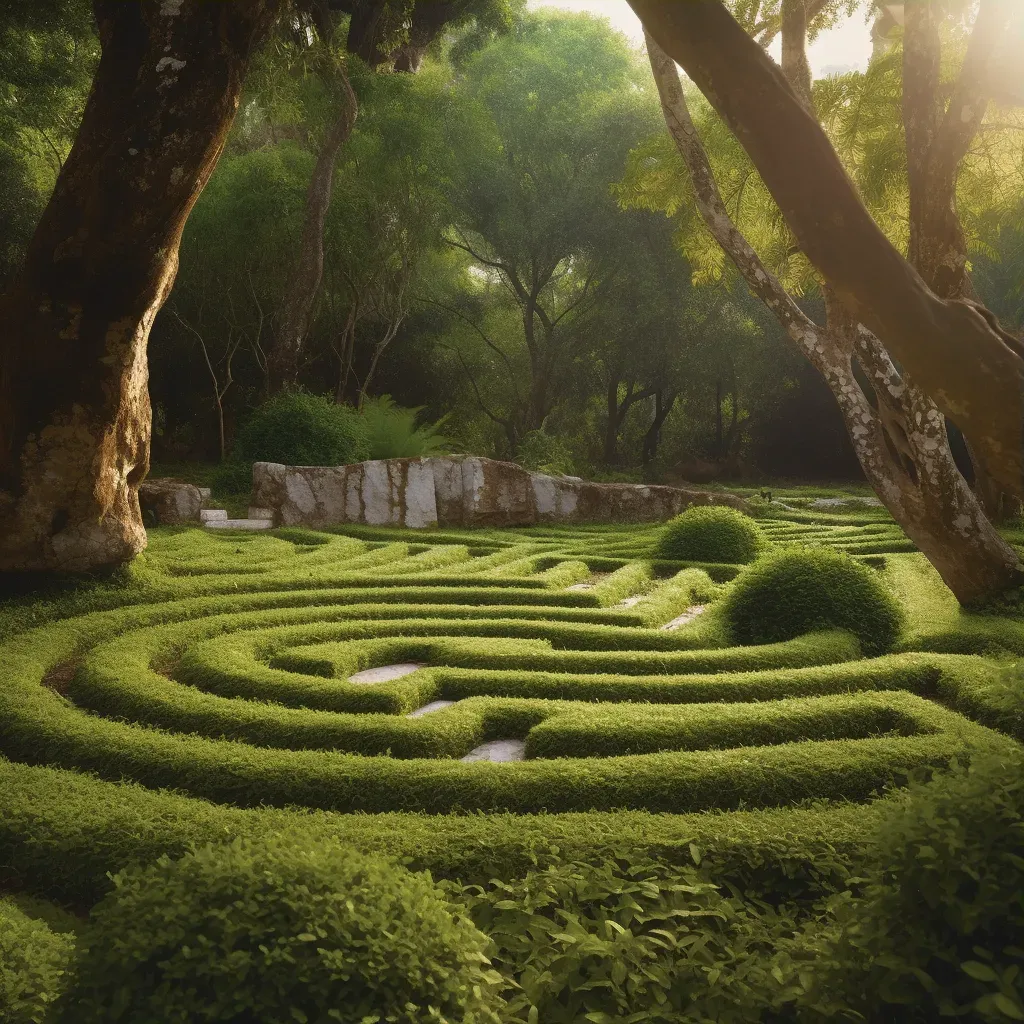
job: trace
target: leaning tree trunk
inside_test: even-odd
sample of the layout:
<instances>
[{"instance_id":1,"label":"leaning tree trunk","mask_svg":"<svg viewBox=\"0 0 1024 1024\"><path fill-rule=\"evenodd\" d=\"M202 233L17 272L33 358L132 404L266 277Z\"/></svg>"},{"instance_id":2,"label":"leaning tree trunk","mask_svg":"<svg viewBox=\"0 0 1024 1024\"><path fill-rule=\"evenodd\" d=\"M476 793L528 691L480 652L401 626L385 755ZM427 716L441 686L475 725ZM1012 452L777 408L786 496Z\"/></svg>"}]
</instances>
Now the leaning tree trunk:
<instances>
[{"instance_id":1,"label":"leaning tree trunk","mask_svg":"<svg viewBox=\"0 0 1024 1024\"><path fill-rule=\"evenodd\" d=\"M1008 0L986 0L980 6L965 58L947 103L942 77L941 11L926 0L912 0L905 5L902 114L905 128L909 193L909 260L935 294L944 299L978 301L970 275L967 241L957 209L957 187L961 165L984 121L994 84L996 51L1011 15ZM1004 509L1013 499L1004 500L1003 489L990 474L976 444L964 435L975 474L974 491L992 522L1002 522Z\"/></svg>"},{"instance_id":2,"label":"leaning tree trunk","mask_svg":"<svg viewBox=\"0 0 1024 1024\"><path fill-rule=\"evenodd\" d=\"M765 303L810 362L819 370L835 395L861 465L880 499L937 570L962 604L978 602L1020 584L1021 575L1017 556L988 520L953 461L946 437L945 418L933 402L899 373L875 335L852 318L830 288L825 290L829 326L823 328L810 319L761 261L728 214L690 114L674 63L648 34L647 47L669 129L690 172L699 211L709 230L739 269L752 293ZM858 362L864 371L866 388L859 383L853 367Z\"/></svg>"},{"instance_id":3,"label":"leaning tree trunk","mask_svg":"<svg viewBox=\"0 0 1024 1024\"><path fill-rule=\"evenodd\" d=\"M30 245L25 267L0 305L0 570L90 570L127 561L146 546L136 489L148 470L150 423L146 348L150 328L174 281L181 234L187 217L216 164L235 113L250 54L270 30L281 0L137 0L94 0L102 54L78 136Z\"/></svg>"},{"instance_id":4,"label":"leaning tree trunk","mask_svg":"<svg viewBox=\"0 0 1024 1024\"><path fill-rule=\"evenodd\" d=\"M988 470L1006 491L1024 498L1024 345L999 327L991 312L971 304L938 298L883 234L865 208L817 119L809 114L774 62L744 31L720 0L668 3L658 0L628 0L649 33L689 75L737 136L781 210L800 247L833 288L847 310L882 339L893 356L974 443Z\"/></svg>"},{"instance_id":5,"label":"leaning tree trunk","mask_svg":"<svg viewBox=\"0 0 1024 1024\"><path fill-rule=\"evenodd\" d=\"M335 166L340 149L350 136L358 113L358 102L344 69L338 67L337 72L340 94L338 115L322 143L307 193L304 224L298 253L285 294L280 315L280 321L268 361L271 390L276 392L295 386L298 382L303 347L310 327L314 305L323 275L324 263L324 226L331 199Z\"/></svg>"}]
</instances>

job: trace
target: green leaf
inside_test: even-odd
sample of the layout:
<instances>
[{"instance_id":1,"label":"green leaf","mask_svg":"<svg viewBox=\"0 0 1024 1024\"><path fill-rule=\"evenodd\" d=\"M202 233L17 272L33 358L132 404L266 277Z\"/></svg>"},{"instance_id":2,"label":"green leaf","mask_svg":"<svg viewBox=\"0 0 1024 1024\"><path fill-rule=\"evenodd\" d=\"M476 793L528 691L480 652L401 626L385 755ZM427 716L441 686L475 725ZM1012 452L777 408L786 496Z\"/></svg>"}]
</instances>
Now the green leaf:
<instances>
[{"instance_id":1,"label":"green leaf","mask_svg":"<svg viewBox=\"0 0 1024 1024\"><path fill-rule=\"evenodd\" d=\"M978 961L967 961L961 964L961 969L968 975L976 980L984 982L993 982L998 981L998 976L992 968Z\"/></svg>"}]
</instances>

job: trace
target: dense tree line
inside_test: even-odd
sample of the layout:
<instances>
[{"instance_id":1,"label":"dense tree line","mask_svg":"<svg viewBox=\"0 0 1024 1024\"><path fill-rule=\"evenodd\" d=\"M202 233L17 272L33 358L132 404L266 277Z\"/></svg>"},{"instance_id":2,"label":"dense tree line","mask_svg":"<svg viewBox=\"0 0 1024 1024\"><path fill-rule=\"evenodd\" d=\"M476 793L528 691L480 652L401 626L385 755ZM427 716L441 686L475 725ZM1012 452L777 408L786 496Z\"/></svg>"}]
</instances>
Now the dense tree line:
<instances>
[{"instance_id":1,"label":"dense tree line","mask_svg":"<svg viewBox=\"0 0 1024 1024\"><path fill-rule=\"evenodd\" d=\"M635 5L648 31L651 65L600 20L528 11L513 0L261 2L248 5L126 5L50 0L5 14L0 121L0 271L10 285L2 303L12 328L0 367L0 463L11 559L26 568L116 561L141 543L133 491L148 469L151 393L158 457L228 458L238 427L267 396L297 386L356 406L385 393L440 419L455 446L567 471L699 476L752 470L839 475L861 469L964 600L1000 589L1016 578L1016 559L990 528L1005 492L1020 496L1019 443L1007 432L1020 402L1017 321L1017 83L1009 52L1022 22L1002 0L936 6L912 0L867 72L810 83L806 39L861 5L844 0ZM970 491L948 448L946 416L966 435L976 492ZM667 50L711 103L682 89ZM761 49L781 36L781 70Z\"/></svg>"}]
</instances>

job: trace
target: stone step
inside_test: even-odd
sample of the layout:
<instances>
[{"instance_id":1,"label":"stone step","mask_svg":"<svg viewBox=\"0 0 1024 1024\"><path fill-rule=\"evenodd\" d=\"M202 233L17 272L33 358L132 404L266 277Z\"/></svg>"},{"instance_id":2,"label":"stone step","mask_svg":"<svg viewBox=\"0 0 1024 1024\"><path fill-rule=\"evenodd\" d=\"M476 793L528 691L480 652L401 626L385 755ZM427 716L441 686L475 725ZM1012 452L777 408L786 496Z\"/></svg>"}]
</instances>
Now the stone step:
<instances>
[{"instance_id":1,"label":"stone step","mask_svg":"<svg viewBox=\"0 0 1024 1024\"><path fill-rule=\"evenodd\" d=\"M698 605L691 607L681 615L659 628L664 631L673 631L693 621L706 610L706 606Z\"/></svg>"},{"instance_id":2,"label":"stone step","mask_svg":"<svg viewBox=\"0 0 1024 1024\"><path fill-rule=\"evenodd\" d=\"M216 521L226 521L228 517L227 511L223 509L201 509L199 514L201 523L208 523Z\"/></svg>"},{"instance_id":3,"label":"stone step","mask_svg":"<svg viewBox=\"0 0 1024 1024\"><path fill-rule=\"evenodd\" d=\"M351 683L364 684L378 683L398 679L411 674L425 666L421 663L401 663L371 668L357 672L349 676L347 681Z\"/></svg>"},{"instance_id":4,"label":"stone step","mask_svg":"<svg viewBox=\"0 0 1024 1024\"><path fill-rule=\"evenodd\" d=\"M406 717L411 718L418 718L434 712L442 710L453 705L457 702L448 700L437 700L424 705L412 712L407 714Z\"/></svg>"},{"instance_id":5,"label":"stone step","mask_svg":"<svg viewBox=\"0 0 1024 1024\"><path fill-rule=\"evenodd\" d=\"M267 519L274 520L274 513L273 509L261 507L251 506L248 509L248 518L255 520Z\"/></svg>"},{"instance_id":6,"label":"stone step","mask_svg":"<svg viewBox=\"0 0 1024 1024\"><path fill-rule=\"evenodd\" d=\"M493 762L509 762L525 760L525 741L516 739L502 739L488 742L477 747L460 760L464 762L488 761Z\"/></svg>"},{"instance_id":7,"label":"stone step","mask_svg":"<svg viewBox=\"0 0 1024 1024\"><path fill-rule=\"evenodd\" d=\"M198 490L203 501L209 501L212 495L212 491L210 487L198 487Z\"/></svg>"},{"instance_id":8,"label":"stone step","mask_svg":"<svg viewBox=\"0 0 1024 1024\"><path fill-rule=\"evenodd\" d=\"M225 519L223 520L210 520L203 524L208 529L230 529L254 531L269 530L275 526L272 519Z\"/></svg>"}]
</instances>

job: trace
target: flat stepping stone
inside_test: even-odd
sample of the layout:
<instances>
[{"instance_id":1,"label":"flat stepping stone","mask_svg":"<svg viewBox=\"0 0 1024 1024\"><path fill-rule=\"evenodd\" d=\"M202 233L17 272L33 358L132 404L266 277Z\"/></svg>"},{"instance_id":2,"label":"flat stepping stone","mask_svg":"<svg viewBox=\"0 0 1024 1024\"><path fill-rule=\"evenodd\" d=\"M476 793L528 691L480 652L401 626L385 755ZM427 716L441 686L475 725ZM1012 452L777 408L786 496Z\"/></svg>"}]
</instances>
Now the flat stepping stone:
<instances>
[{"instance_id":1,"label":"flat stepping stone","mask_svg":"<svg viewBox=\"0 0 1024 1024\"><path fill-rule=\"evenodd\" d=\"M569 591L581 592L594 590L596 586L592 583L578 583L565 588Z\"/></svg>"},{"instance_id":2,"label":"flat stepping stone","mask_svg":"<svg viewBox=\"0 0 1024 1024\"><path fill-rule=\"evenodd\" d=\"M273 519L224 519L222 520L207 520L203 525L208 529L228 529L256 531L273 529Z\"/></svg>"},{"instance_id":3,"label":"flat stepping stone","mask_svg":"<svg viewBox=\"0 0 1024 1024\"><path fill-rule=\"evenodd\" d=\"M637 596L631 596L626 598L619 602L619 607L626 608L631 608L635 606L643 600L642 594Z\"/></svg>"},{"instance_id":4,"label":"flat stepping stone","mask_svg":"<svg viewBox=\"0 0 1024 1024\"><path fill-rule=\"evenodd\" d=\"M690 607L681 615L659 628L664 631L670 631L675 630L692 621L706 610L706 606L700 605Z\"/></svg>"},{"instance_id":5,"label":"flat stepping stone","mask_svg":"<svg viewBox=\"0 0 1024 1024\"><path fill-rule=\"evenodd\" d=\"M222 509L203 509L199 511L200 520L203 524L218 521L227 521L228 518L227 511Z\"/></svg>"},{"instance_id":6,"label":"flat stepping stone","mask_svg":"<svg viewBox=\"0 0 1024 1024\"><path fill-rule=\"evenodd\" d=\"M453 705L458 702L449 700L437 700L427 704L406 715L407 718L419 718L433 712L442 710Z\"/></svg>"},{"instance_id":7,"label":"flat stepping stone","mask_svg":"<svg viewBox=\"0 0 1024 1024\"><path fill-rule=\"evenodd\" d=\"M348 677L347 682L361 684L373 684L397 679L409 675L423 667L423 663L402 663L362 670Z\"/></svg>"},{"instance_id":8,"label":"flat stepping stone","mask_svg":"<svg viewBox=\"0 0 1024 1024\"><path fill-rule=\"evenodd\" d=\"M505 739L487 742L477 747L461 759L464 762L488 761L493 762L506 762L521 761L525 759L525 740Z\"/></svg>"}]
</instances>

